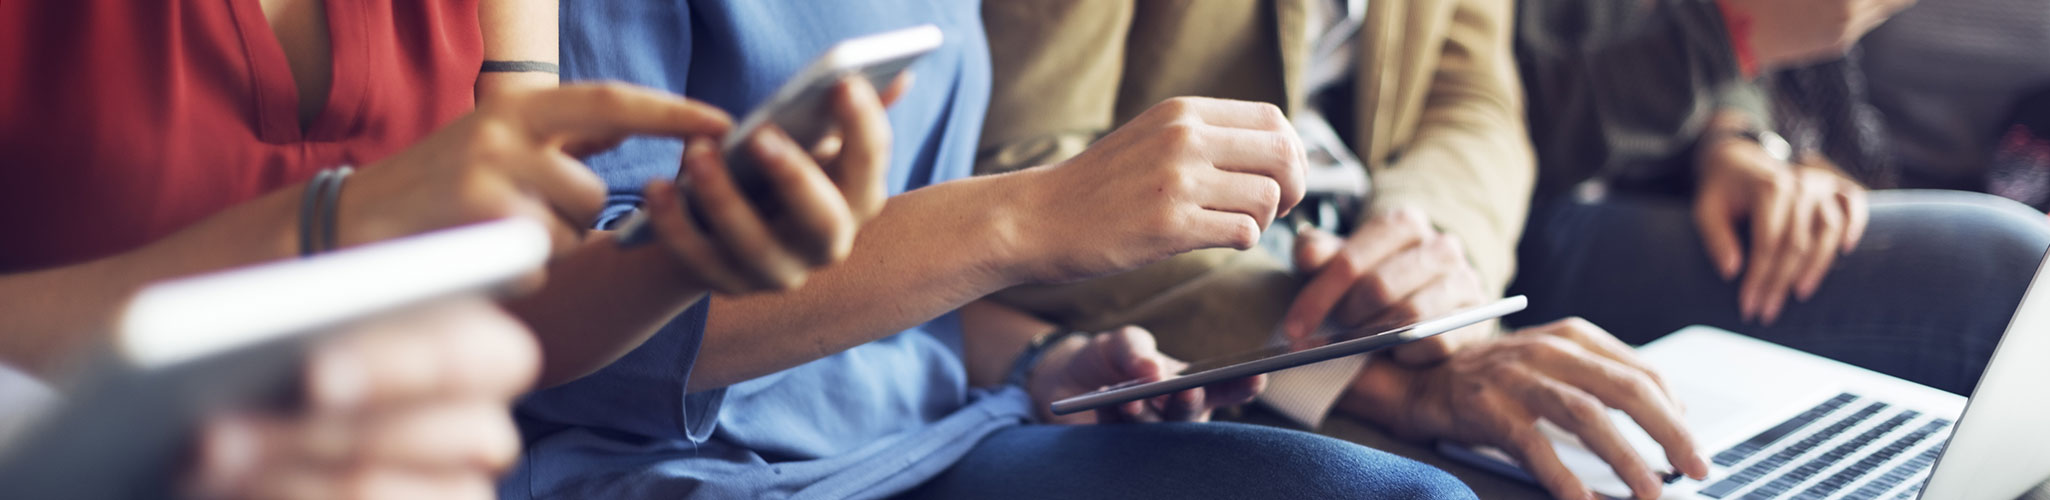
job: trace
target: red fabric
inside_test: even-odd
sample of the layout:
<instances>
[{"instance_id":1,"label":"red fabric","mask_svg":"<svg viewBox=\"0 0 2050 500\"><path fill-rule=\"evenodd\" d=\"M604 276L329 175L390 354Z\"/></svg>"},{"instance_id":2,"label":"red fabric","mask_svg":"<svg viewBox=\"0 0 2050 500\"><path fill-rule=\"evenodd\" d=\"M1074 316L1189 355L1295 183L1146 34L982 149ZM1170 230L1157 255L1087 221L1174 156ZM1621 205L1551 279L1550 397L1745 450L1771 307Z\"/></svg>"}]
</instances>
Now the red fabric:
<instances>
[{"instance_id":1,"label":"red fabric","mask_svg":"<svg viewBox=\"0 0 2050 500\"><path fill-rule=\"evenodd\" d=\"M0 272L52 267L121 253L165 236L231 206L299 182L320 169L343 164L363 165L393 154L473 107L473 90L483 52L475 0L325 0L332 51L332 85L327 105L303 132L299 127L297 90L283 52L255 0L0 0Z\"/></svg>"},{"instance_id":2,"label":"red fabric","mask_svg":"<svg viewBox=\"0 0 2050 500\"><path fill-rule=\"evenodd\" d=\"M1729 0L1717 0L1717 5L1722 15L1733 52L1741 73L1746 79L1755 78L1758 74L1757 64L1750 41L1753 20L1750 14L1731 8Z\"/></svg>"}]
</instances>

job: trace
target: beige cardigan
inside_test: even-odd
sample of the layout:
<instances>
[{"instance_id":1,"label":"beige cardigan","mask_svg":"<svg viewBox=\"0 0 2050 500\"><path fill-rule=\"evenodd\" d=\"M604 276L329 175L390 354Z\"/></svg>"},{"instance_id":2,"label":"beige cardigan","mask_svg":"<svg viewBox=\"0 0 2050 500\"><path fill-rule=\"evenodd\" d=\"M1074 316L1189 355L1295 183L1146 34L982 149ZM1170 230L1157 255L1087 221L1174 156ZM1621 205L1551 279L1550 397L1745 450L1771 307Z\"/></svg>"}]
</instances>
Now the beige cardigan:
<instances>
[{"instance_id":1,"label":"beige cardigan","mask_svg":"<svg viewBox=\"0 0 2050 500\"><path fill-rule=\"evenodd\" d=\"M1209 0L989 0L983 13L993 57L995 87L977 166L980 173L1000 172L1064 160L1163 98L1194 95L1264 101L1295 109L1302 104L1298 81L1308 55L1305 25L1306 0L1215 1ZM1524 223L1535 170L1523 123L1521 92L1510 47L1511 0L1372 0L1359 48L1358 143L1375 183L1374 211L1402 204L1423 210L1446 232L1460 236L1485 283L1496 293L1505 288L1513 272L1515 244ZM1078 329L1140 324L1161 333L1163 349L1178 356L1199 356L1239 349L1264 341L1299 285L1282 260L1259 252L1199 251L1124 274L1069 285L1020 287L998 294L997 299Z\"/></svg>"}]
</instances>

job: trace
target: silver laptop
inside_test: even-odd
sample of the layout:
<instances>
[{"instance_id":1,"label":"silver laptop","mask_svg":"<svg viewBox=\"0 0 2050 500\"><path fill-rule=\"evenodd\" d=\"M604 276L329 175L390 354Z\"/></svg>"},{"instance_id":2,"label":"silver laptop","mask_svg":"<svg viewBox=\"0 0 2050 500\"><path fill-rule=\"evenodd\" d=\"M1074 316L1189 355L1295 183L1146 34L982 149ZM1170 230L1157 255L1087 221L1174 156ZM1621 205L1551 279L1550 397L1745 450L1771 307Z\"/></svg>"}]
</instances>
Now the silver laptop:
<instances>
[{"instance_id":1,"label":"silver laptop","mask_svg":"<svg viewBox=\"0 0 2050 500\"><path fill-rule=\"evenodd\" d=\"M1967 500L2020 498L2050 480L2050 379L2050 265L2040 267L1969 402L1962 396L1722 330L1692 326L1639 348L1639 353L1658 370L1688 409L1684 418L1711 465L1711 474L1702 482L1677 476L1666 485L1663 498L1732 500L1785 499ZM1628 499L1629 489L1606 464L1567 433L1541 420L1539 428L1551 436L1562 461L1598 494ZM1446 443L1439 450L1459 460L1525 480L1531 479L1499 450ZM1610 415L1643 457L1664 457L1660 447L1619 410Z\"/></svg>"}]
</instances>

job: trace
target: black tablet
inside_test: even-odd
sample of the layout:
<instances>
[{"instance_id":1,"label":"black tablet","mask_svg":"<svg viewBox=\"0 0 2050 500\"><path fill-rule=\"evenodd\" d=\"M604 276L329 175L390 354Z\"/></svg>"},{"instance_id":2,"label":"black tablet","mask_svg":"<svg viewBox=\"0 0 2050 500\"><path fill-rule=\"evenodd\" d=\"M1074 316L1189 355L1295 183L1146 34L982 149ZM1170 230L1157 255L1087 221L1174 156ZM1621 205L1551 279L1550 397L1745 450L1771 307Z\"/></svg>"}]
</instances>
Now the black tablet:
<instances>
[{"instance_id":1,"label":"black tablet","mask_svg":"<svg viewBox=\"0 0 2050 500\"><path fill-rule=\"evenodd\" d=\"M1523 310L1527 305L1526 297L1518 295L1490 304L1378 333L1301 350L1292 350L1287 344L1196 362L1172 377L1150 382L1135 380L1051 403L1053 414L1061 415L1090 410L1309 364L1365 353L1437 335Z\"/></svg>"}]
</instances>

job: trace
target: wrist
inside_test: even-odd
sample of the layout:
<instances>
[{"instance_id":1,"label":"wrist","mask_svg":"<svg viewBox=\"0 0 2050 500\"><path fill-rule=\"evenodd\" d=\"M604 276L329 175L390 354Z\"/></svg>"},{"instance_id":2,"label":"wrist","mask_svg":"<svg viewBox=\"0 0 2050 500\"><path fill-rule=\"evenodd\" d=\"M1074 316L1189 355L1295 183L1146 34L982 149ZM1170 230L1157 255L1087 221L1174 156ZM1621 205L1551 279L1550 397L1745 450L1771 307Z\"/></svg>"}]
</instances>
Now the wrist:
<instances>
[{"instance_id":1,"label":"wrist","mask_svg":"<svg viewBox=\"0 0 2050 500\"><path fill-rule=\"evenodd\" d=\"M1417 425L1423 422L1416 414L1428 403L1418 399L1426 392L1419 386L1431 372L1447 369L1441 364L1426 368L1402 367L1396 363L1370 362L1360 371L1339 401L1337 407L1349 414L1376 424L1405 439L1419 439L1430 437Z\"/></svg>"},{"instance_id":2,"label":"wrist","mask_svg":"<svg viewBox=\"0 0 2050 500\"><path fill-rule=\"evenodd\" d=\"M1085 332L1070 330L1059 330L1034 339L1032 344L1039 347L1028 346L1018 358L1007 382L1015 382L1031 397L1035 416L1042 422L1054 420L1050 406L1052 402L1073 395L1062 393L1074 391L1066 389L1068 372L1053 367L1070 366L1073 357L1088 343L1088 336Z\"/></svg>"},{"instance_id":3,"label":"wrist","mask_svg":"<svg viewBox=\"0 0 2050 500\"><path fill-rule=\"evenodd\" d=\"M1034 281L1043 274L1039 269L1047 260L1047 253L1041 246L1045 239L1037 221L1043 217L1040 188L1045 184L1046 167L1033 167L1003 174L975 178L977 191L971 194L971 204L986 206L961 234L977 235L970 243L982 246L975 254L983 257L976 267L1006 287Z\"/></svg>"}]
</instances>

